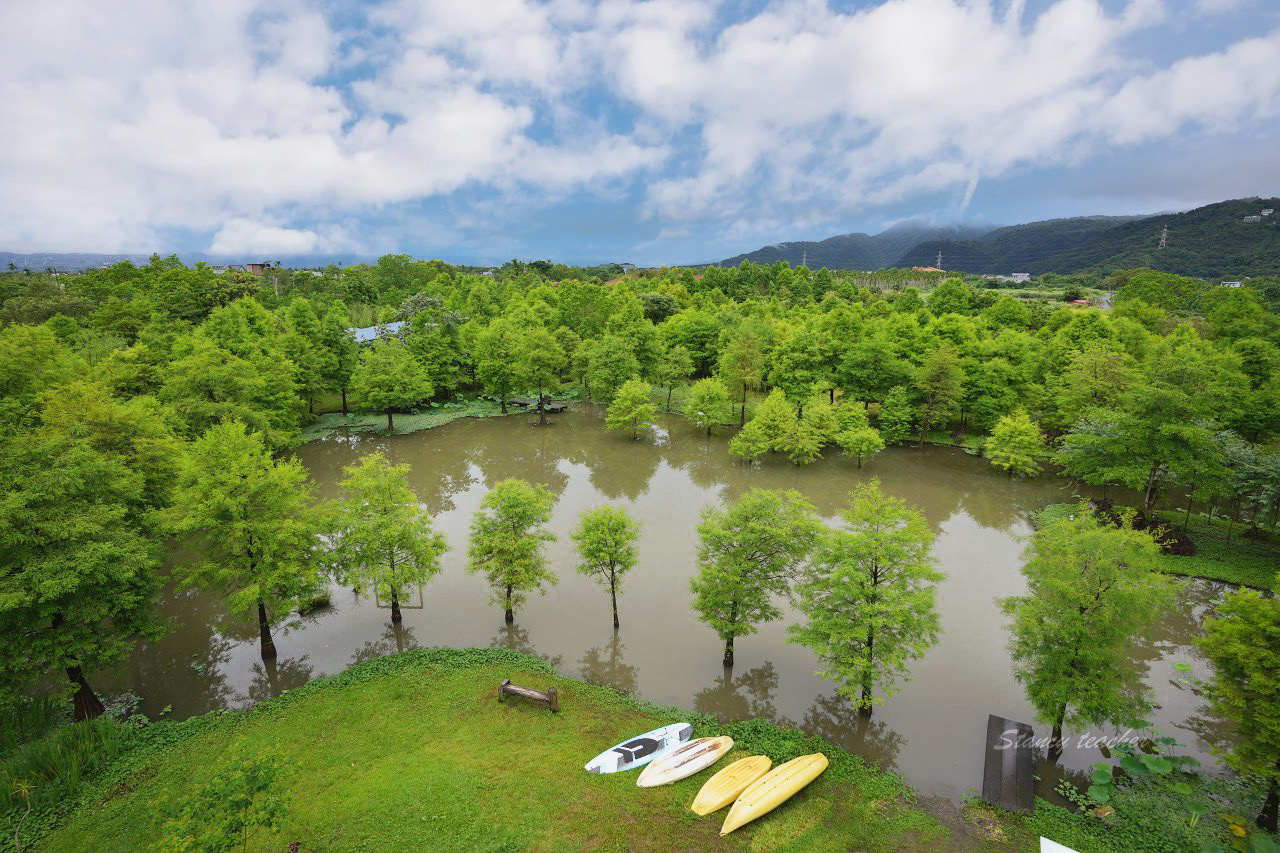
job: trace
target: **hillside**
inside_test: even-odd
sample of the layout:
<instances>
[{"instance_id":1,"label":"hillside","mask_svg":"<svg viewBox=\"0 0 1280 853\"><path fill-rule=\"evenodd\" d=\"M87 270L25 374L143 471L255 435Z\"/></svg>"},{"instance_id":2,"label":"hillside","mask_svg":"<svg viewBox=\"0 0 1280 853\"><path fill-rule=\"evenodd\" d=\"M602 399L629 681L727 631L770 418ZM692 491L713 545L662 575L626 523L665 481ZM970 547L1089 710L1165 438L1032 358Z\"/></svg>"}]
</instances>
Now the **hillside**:
<instances>
[{"instance_id":1,"label":"hillside","mask_svg":"<svg viewBox=\"0 0 1280 853\"><path fill-rule=\"evenodd\" d=\"M822 268L871 270L891 266L909 248L925 241L964 241L977 239L996 226L967 224L944 226L929 226L910 221L897 224L873 236L862 233L839 235L820 241L803 241L778 243L720 261L719 266L736 266L745 260L767 265L783 260L796 267L805 261L810 269Z\"/></svg>"},{"instance_id":2,"label":"hillside","mask_svg":"<svg viewBox=\"0 0 1280 853\"><path fill-rule=\"evenodd\" d=\"M1048 220L999 228L984 235L977 240L922 243L913 247L901 256L894 266L930 265L935 263L938 252L942 251L944 268L963 272L1007 274L1013 272L1042 271L1035 268L1055 254L1072 249L1095 238L1116 226L1141 220L1146 217L1123 217L1089 216Z\"/></svg>"},{"instance_id":3,"label":"hillside","mask_svg":"<svg viewBox=\"0 0 1280 853\"><path fill-rule=\"evenodd\" d=\"M1054 254L1029 266L1031 272L1071 272L1088 269L1106 272L1117 269L1142 267L1194 277L1215 278L1269 275L1280 271L1280 214L1273 213L1257 222L1245 222L1244 217L1260 215L1261 209L1280 209L1280 198L1260 199L1255 198L1220 202L1182 213L1161 215L1116 226L1077 246ZM1166 247L1159 249L1160 237L1168 227Z\"/></svg>"}]
</instances>

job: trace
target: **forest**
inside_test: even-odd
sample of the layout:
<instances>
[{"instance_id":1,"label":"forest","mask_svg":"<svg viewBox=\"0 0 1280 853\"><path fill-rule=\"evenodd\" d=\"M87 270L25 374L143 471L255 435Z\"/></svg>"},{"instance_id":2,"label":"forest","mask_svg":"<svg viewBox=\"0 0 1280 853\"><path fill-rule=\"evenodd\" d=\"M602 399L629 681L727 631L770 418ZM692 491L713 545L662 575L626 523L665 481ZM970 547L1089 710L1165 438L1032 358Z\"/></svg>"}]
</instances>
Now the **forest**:
<instances>
[{"instance_id":1,"label":"forest","mask_svg":"<svg viewBox=\"0 0 1280 853\"><path fill-rule=\"evenodd\" d=\"M718 428L744 466L769 455L803 466L834 452L869 459L889 444L947 443L978 451L1011 476L1032 476L1052 465L1079 482L1135 490L1142 518L1195 500L1252 531L1275 530L1280 504L1280 329L1274 281L1232 288L1144 269L1119 271L1104 280L1048 279L1033 294L1000 289L1001 283L900 270L850 274L778 264L637 272L514 261L488 272L390 254L369 266L222 274L159 257L69 276L18 273L0 277L0 472L5 498L0 510L0 612L11 629L0 638L0 691L12 697L34 689L43 673L63 673L79 720L102 712L86 673L123 659L138 639L157 638L165 628L151 616L170 536L201 537L206 558L190 568L186 582L223 590L238 609L257 612L263 655L273 654L271 609L279 602L304 602L317 583L295 569L314 557L316 530L332 532L339 544L325 560L337 578L388 588L395 609L398 588L435 572L443 544L416 515L397 515L400 472L376 455L347 471L347 499L315 516L304 470L288 454L320 413L338 410L383 414L392 432L397 414L484 395L502 406L523 397L544 423L552 399L587 399L608 406L607 424L640 438L660 408L682 412L710 434ZM495 486L473 528L472 569L486 574L506 614L543 581L536 532L551 498L526 482ZM717 587L716 571L742 542L717 543L718 530L752 508L746 499L726 515L707 518L694 606L719 633L731 664L734 637L748 631L735 591ZM880 677L839 662L854 652L830 648L837 592L815 576L797 588L816 616L796 634L846 679L847 696L868 711ZM603 514L580 530L584 569L607 583L616 610L616 580L633 557L598 546L609 529L626 540L628 520ZM364 553L390 537L411 544L388 574ZM871 517L889 507L874 488L855 496L846 519ZM901 659L917 656L936 633L924 608ZM917 585L934 579L925 556L906 561ZM769 576L756 585L758 618L769 618ZM784 514L791 498L768 492L751 498ZM1010 614L1040 625L1046 617L1010 599ZM357 345L353 328L383 327L372 343ZM1058 733L1068 704L1045 700ZM905 531L920 526L907 509L891 507ZM852 543L818 551L834 566ZM529 535L502 534L504 517ZM789 527L813 532L803 511Z\"/></svg>"}]
</instances>

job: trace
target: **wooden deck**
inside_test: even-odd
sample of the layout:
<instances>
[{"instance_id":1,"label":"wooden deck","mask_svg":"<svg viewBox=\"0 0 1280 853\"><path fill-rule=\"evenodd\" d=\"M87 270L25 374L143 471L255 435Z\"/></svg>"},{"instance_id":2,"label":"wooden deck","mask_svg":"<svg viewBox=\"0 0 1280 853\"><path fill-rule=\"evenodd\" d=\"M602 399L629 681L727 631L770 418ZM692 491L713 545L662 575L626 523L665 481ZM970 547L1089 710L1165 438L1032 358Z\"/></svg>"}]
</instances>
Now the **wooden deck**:
<instances>
[{"instance_id":1,"label":"wooden deck","mask_svg":"<svg viewBox=\"0 0 1280 853\"><path fill-rule=\"evenodd\" d=\"M982 791L982 800L1011 812L1032 813L1034 806L1033 748L1031 742L1033 734L1032 726L989 714L985 743L985 762Z\"/></svg>"}]
</instances>

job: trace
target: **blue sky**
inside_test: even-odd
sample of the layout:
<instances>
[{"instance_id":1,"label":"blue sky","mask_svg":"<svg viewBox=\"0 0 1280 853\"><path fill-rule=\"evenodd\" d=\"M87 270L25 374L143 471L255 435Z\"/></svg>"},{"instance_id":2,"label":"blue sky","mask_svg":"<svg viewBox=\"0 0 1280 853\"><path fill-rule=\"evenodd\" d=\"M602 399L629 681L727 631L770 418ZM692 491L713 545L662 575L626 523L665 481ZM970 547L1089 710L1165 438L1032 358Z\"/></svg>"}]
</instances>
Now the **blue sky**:
<instances>
[{"instance_id":1,"label":"blue sky","mask_svg":"<svg viewBox=\"0 0 1280 853\"><path fill-rule=\"evenodd\" d=\"M406 253L469 264L546 257L573 262L688 263L718 259L774 242L880 230L906 218L1014 223L1068 215L1146 213L1191 207L1231 197L1280 195L1280 4L1272 0L892 0L710 3L679 0L383 0L379 2L222 0L206 4L153 0L119 4L48 0L0 8L0 88L8 111L0 130L0 251L200 252L237 257Z\"/></svg>"}]
</instances>

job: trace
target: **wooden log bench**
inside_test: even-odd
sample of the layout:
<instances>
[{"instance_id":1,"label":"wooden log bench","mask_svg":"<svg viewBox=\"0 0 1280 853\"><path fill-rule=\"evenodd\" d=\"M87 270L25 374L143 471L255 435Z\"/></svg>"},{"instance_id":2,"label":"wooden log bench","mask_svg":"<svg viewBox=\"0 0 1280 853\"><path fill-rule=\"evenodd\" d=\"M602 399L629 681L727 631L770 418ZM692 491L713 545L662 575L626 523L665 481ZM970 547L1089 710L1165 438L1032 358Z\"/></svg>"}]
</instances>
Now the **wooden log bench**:
<instances>
[{"instance_id":1,"label":"wooden log bench","mask_svg":"<svg viewBox=\"0 0 1280 853\"><path fill-rule=\"evenodd\" d=\"M985 761L982 792L982 800L1011 812L1030 814L1034 810L1033 731L1030 725L989 714L985 743Z\"/></svg>"},{"instance_id":2,"label":"wooden log bench","mask_svg":"<svg viewBox=\"0 0 1280 853\"><path fill-rule=\"evenodd\" d=\"M551 687L545 692L530 688L515 685L511 683L510 679L506 679L500 687L498 701L503 703L503 698L508 695L522 698L534 703L543 705L553 712L559 712L559 704L557 691L555 687Z\"/></svg>"}]
</instances>

